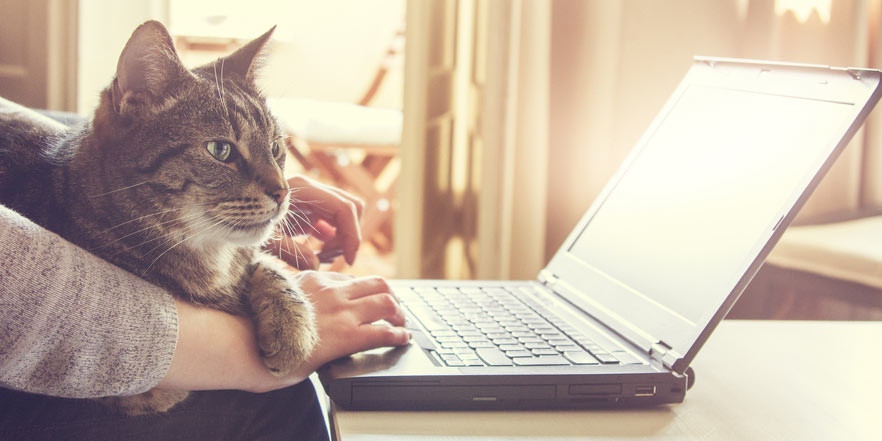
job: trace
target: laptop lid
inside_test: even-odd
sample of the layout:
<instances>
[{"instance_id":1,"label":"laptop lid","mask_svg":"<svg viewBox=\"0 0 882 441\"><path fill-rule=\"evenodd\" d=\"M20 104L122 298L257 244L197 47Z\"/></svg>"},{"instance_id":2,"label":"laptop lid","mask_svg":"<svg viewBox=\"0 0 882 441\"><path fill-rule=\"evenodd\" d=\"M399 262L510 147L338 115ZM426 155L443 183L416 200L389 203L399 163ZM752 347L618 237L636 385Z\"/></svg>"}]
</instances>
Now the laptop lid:
<instances>
[{"instance_id":1,"label":"laptop lid","mask_svg":"<svg viewBox=\"0 0 882 441\"><path fill-rule=\"evenodd\" d=\"M697 57L691 69L617 172L540 275L557 293L643 348L671 369L682 373L715 326L732 307L782 233L879 99L880 71Z\"/></svg>"}]
</instances>

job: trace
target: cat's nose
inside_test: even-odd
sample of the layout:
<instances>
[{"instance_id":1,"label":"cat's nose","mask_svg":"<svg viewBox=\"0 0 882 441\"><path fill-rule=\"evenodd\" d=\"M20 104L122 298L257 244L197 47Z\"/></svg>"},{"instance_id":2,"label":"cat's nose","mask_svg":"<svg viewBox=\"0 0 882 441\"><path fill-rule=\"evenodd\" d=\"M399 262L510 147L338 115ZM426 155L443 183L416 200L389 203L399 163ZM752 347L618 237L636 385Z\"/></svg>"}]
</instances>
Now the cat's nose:
<instances>
[{"instance_id":1,"label":"cat's nose","mask_svg":"<svg viewBox=\"0 0 882 441\"><path fill-rule=\"evenodd\" d=\"M285 187L280 187L274 190L269 190L265 193L269 196L277 203L281 203L288 194L290 190L288 186L283 186Z\"/></svg>"}]
</instances>

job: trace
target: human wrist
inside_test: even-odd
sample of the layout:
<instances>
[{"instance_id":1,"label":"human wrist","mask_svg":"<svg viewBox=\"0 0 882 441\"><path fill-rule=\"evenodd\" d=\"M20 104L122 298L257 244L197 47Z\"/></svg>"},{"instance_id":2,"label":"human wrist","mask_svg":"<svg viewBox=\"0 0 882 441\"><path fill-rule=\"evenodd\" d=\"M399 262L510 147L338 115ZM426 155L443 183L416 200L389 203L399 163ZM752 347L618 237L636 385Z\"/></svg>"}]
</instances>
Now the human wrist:
<instances>
[{"instance_id":1,"label":"human wrist","mask_svg":"<svg viewBox=\"0 0 882 441\"><path fill-rule=\"evenodd\" d=\"M265 367L259 354L253 323L247 318L226 313L218 310L197 306L178 299L176 303L179 323L178 342L169 369L159 387L168 389L191 390L236 389L254 392L262 392L277 389L303 381L310 373L305 366L284 377L275 376Z\"/></svg>"}]
</instances>

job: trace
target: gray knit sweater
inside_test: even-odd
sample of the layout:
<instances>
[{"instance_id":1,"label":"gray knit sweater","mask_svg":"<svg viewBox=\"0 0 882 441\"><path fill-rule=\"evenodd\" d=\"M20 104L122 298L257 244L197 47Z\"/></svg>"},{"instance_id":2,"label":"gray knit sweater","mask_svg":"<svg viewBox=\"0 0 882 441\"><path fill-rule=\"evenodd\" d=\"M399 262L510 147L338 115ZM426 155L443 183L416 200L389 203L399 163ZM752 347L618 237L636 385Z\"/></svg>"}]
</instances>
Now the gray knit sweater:
<instances>
[{"instance_id":1,"label":"gray knit sweater","mask_svg":"<svg viewBox=\"0 0 882 441\"><path fill-rule=\"evenodd\" d=\"M146 391L157 385L167 372L177 341L177 315L173 298L169 293L131 274L96 257L0 205L0 387L56 396L85 398L114 395L129 395Z\"/></svg>"}]
</instances>

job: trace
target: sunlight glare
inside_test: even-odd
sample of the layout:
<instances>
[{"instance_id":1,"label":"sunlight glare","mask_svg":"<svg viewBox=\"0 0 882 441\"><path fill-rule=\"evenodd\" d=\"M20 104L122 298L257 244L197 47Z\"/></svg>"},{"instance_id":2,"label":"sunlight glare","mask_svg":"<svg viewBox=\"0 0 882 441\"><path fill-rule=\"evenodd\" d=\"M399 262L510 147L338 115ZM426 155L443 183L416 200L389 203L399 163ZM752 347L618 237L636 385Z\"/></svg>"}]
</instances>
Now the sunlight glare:
<instances>
[{"instance_id":1,"label":"sunlight glare","mask_svg":"<svg viewBox=\"0 0 882 441\"><path fill-rule=\"evenodd\" d=\"M799 22L804 23L808 21L813 11L817 11L819 17L822 23L829 24L830 20L832 5L832 0L775 0L775 14L781 17L789 11L792 11Z\"/></svg>"}]
</instances>

